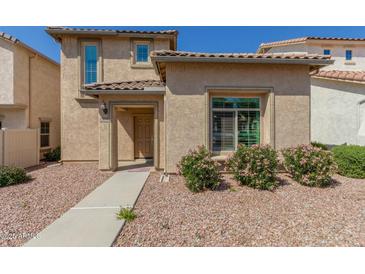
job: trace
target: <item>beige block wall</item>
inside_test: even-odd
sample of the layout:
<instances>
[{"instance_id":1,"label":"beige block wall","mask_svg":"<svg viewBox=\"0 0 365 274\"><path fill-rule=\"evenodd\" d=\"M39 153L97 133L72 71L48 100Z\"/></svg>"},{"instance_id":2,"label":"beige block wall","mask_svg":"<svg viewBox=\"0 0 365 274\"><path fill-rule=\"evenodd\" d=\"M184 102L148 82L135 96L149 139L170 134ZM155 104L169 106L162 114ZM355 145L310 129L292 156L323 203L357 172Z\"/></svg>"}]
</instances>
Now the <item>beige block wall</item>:
<instances>
[{"instance_id":1,"label":"beige block wall","mask_svg":"<svg viewBox=\"0 0 365 274\"><path fill-rule=\"evenodd\" d=\"M101 126L98 108L98 101L92 97L80 95L80 90L82 78L81 73L80 38L73 36L64 36L62 39L61 56L61 129L62 159L66 161L95 161L99 160L99 131ZM159 79L152 66L149 68L132 68L131 63L131 42L129 38L110 38L104 37L99 39L101 51L102 56L101 61L101 81L119 81L151 79ZM169 49L169 41L166 39L156 39L153 43L154 49Z\"/></svg>"},{"instance_id":2,"label":"beige block wall","mask_svg":"<svg viewBox=\"0 0 365 274\"><path fill-rule=\"evenodd\" d=\"M207 112L209 111L206 93L207 87L233 87L248 88L253 90L260 88L272 89L274 93L274 138L273 143L277 149L301 143L308 143L310 134L310 107L309 103L310 87L310 80L307 66L293 65L230 64L177 63L169 63L167 67L167 87L165 103L166 131L166 167L168 172L175 172L176 164L189 149L201 144L208 145L209 128L205 125L209 124Z\"/></svg>"}]
</instances>

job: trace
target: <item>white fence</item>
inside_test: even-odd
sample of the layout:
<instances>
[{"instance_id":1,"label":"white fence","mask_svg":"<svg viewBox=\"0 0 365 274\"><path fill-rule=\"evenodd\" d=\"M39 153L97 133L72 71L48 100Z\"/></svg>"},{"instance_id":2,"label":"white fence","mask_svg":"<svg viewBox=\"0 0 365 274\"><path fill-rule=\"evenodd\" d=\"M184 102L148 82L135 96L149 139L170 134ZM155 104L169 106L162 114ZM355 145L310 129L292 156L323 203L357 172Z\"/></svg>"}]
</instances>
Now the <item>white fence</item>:
<instances>
[{"instance_id":1,"label":"white fence","mask_svg":"<svg viewBox=\"0 0 365 274\"><path fill-rule=\"evenodd\" d=\"M0 132L0 166L14 166L26 168L27 167L34 166L39 164L40 152L40 146L39 133L38 129L2 129Z\"/></svg>"}]
</instances>

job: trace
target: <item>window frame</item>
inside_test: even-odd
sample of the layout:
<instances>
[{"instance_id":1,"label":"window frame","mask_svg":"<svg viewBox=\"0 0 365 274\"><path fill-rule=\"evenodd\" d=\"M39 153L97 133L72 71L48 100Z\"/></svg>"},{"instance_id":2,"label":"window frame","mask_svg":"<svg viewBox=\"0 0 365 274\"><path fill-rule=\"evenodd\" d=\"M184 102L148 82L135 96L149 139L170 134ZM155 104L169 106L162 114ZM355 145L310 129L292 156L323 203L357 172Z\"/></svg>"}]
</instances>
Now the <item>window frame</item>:
<instances>
[{"instance_id":1,"label":"window frame","mask_svg":"<svg viewBox=\"0 0 365 274\"><path fill-rule=\"evenodd\" d=\"M96 76L96 82L101 82L101 61L100 46L100 42L98 41L92 40L82 40L81 42L80 40L81 60L81 65L80 63L81 71L81 83L82 85L93 84L91 83L85 83L86 77L86 63L85 52L86 46L96 46L97 55Z\"/></svg>"},{"instance_id":2,"label":"window frame","mask_svg":"<svg viewBox=\"0 0 365 274\"><path fill-rule=\"evenodd\" d=\"M323 55L331 55L331 49L327 48L324 48L323 51ZM326 51L328 51L328 54L326 54Z\"/></svg>"},{"instance_id":3,"label":"window frame","mask_svg":"<svg viewBox=\"0 0 365 274\"><path fill-rule=\"evenodd\" d=\"M151 41L147 40L137 40L133 41L133 64L139 66L148 66L150 67L152 63L151 62L150 54L153 49L152 50L152 45ZM147 62L138 62L137 59L137 47L140 45L147 45L148 47Z\"/></svg>"},{"instance_id":4,"label":"window frame","mask_svg":"<svg viewBox=\"0 0 365 274\"><path fill-rule=\"evenodd\" d=\"M50 133L51 131L50 126L51 122L49 121L41 121L40 124L40 147L41 149L45 149L50 147ZM42 146L42 136L48 136L48 145L46 146ZM42 124L48 124L48 132L46 133L42 133Z\"/></svg>"},{"instance_id":5,"label":"window frame","mask_svg":"<svg viewBox=\"0 0 365 274\"><path fill-rule=\"evenodd\" d=\"M210 97L210 125L209 134L210 138L209 139L210 149L213 154L224 154L232 152L237 150L238 144L238 117L237 113L240 111L259 111L260 127L259 129L260 131L259 145L262 143L263 134L262 127L263 129L262 108L262 97L257 95L234 96L220 95L214 95ZM215 111L220 112L230 111L234 113L234 150L213 150L213 112ZM213 108L213 98L255 98L259 99L259 108Z\"/></svg>"},{"instance_id":6,"label":"window frame","mask_svg":"<svg viewBox=\"0 0 365 274\"><path fill-rule=\"evenodd\" d=\"M353 59L353 50L351 49L345 49L345 61L352 61ZM347 55L349 51L350 53L350 59L348 59Z\"/></svg>"}]
</instances>

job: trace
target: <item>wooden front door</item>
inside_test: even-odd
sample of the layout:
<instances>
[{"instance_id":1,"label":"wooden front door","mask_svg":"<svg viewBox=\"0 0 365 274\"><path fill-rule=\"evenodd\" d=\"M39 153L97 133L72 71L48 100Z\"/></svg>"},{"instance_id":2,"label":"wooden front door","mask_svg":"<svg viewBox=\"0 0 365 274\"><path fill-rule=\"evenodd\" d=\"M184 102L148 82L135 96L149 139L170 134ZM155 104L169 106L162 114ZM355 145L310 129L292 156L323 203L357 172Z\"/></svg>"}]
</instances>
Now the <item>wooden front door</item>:
<instances>
[{"instance_id":1,"label":"wooden front door","mask_svg":"<svg viewBox=\"0 0 365 274\"><path fill-rule=\"evenodd\" d=\"M139 116L135 116L134 121L135 128L134 133L134 150L135 158L153 158L153 149L154 145L153 138L153 126L154 122L153 115L143 115Z\"/></svg>"}]
</instances>

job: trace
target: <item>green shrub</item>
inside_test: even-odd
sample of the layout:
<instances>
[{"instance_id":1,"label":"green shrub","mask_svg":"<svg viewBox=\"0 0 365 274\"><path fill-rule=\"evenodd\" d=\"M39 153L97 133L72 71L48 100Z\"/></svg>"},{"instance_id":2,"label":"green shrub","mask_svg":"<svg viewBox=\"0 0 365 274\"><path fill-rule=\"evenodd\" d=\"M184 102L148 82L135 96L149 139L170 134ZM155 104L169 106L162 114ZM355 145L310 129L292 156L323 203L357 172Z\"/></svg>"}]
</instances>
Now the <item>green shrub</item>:
<instances>
[{"instance_id":1,"label":"green shrub","mask_svg":"<svg viewBox=\"0 0 365 274\"><path fill-rule=\"evenodd\" d=\"M121 208L119 212L117 214L117 219L122 220L124 220L128 222L132 221L138 216L133 212L132 208Z\"/></svg>"},{"instance_id":2,"label":"green shrub","mask_svg":"<svg viewBox=\"0 0 365 274\"><path fill-rule=\"evenodd\" d=\"M315 141L311 142L311 144L312 146L320 148L324 150L328 150L328 146L322 143Z\"/></svg>"},{"instance_id":3,"label":"green shrub","mask_svg":"<svg viewBox=\"0 0 365 274\"><path fill-rule=\"evenodd\" d=\"M3 166L5 167L0 167L0 187L16 184L22 183L27 181L31 179L31 177L27 175L25 170L21 168L15 167L11 167Z\"/></svg>"},{"instance_id":4,"label":"green shrub","mask_svg":"<svg viewBox=\"0 0 365 274\"><path fill-rule=\"evenodd\" d=\"M61 158L61 151L60 147L58 147L54 149L49 152L48 152L44 154L45 160L50 162L55 161L59 161Z\"/></svg>"},{"instance_id":5,"label":"green shrub","mask_svg":"<svg viewBox=\"0 0 365 274\"><path fill-rule=\"evenodd\" d=\"M240 184L263 190L272 190L276 185L276 178L278 162L277 152L268 145L258 146L260 145L254 145L250 147L247 147L243 145L239 145L237 151L230 156L226 162L227 169L232 172L234 177Z\"/></svg>"},{"instance_id":6,"label":"green shrub","mask_svg":"<svg viewBox=\"0 0 365 274\"><path fill-rule=\"evenodd\" d=\"M218 187L222 178L219 170L219 166L217 162L211 159L211 155L207 149L203 146L199 146L196 150L190 150L188 154L182 157L182 158L178 165L178 173L185 177L187 187L193 192L198 192L207 189L215 190Z\"/></svg>"},{"instance_id":7,"label":"green shrub","mask_svg":"<svg viewBox=\"0 0 365 274\"><path fill-rule=\"evenodd\" d=\"M340 145L342 146L337 146L332 149L333 155L334 153L334 158L338 166L338 173L344 176L354 178L365 178L365 146L347 145Z\"/></svg>"},{"instance_id":8,"label":"green shrub","mask_svg":"<svg viewBox=\"0 0 365 274\"><path fill-rule=\"evenodd\" d=\"M284 157L284 166L286 170L290 173L294 180L298 182L303 185L310 186L314 186L321 187L329 185L331 182L331 176L336 172L336 165L332 153L311 145L298 145L300 146L285 149L281 150Z\"/></svg>"}]
</instances>

